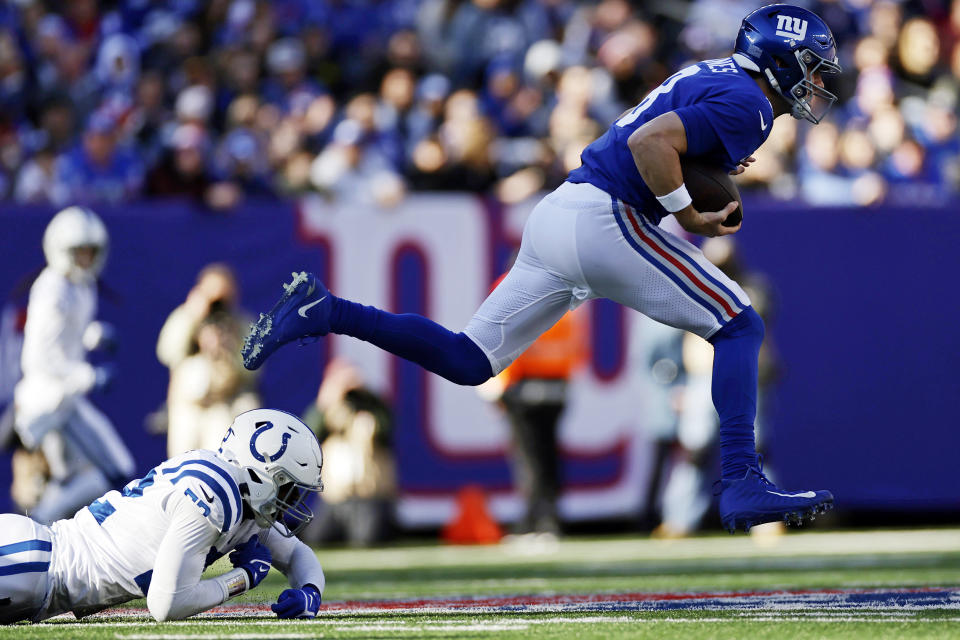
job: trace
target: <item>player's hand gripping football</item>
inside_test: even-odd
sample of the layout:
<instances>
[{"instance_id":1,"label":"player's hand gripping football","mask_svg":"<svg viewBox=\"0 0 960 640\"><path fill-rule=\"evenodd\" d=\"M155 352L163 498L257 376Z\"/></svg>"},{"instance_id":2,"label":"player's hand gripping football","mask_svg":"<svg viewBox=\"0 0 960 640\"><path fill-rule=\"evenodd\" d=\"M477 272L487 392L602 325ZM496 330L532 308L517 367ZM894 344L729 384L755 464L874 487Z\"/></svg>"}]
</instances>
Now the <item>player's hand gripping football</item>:
<instances>
[{"instance_id":1,"label":"player's hand gripping football","mask_svg":"<svg viewBox=\"0 0 960 640\"><path fill-rule=\"evenodd\" d=\"M258 536L254 535L246 542L238 546L230 553L229 558L234 567L243 569L247 572L251 589L258 585L270 571L272 557L270 550L259 542Z\"/></svg>"},{"instance_id":2,"label":"player's hand gripping football","mask_svg":"<svg viewBox=\"0 0 960 640\"><path fill-rule=\"evenodd\" d=\"M727 235L737 232L742 224L742 219L734 226L724 226L724 221L739 207L739 203L734 201L727 204L722 210L714 212L699 212L690 205L685 209L674 214L678 221L684 229L690 232L707 237L713 237Z\"/></svg>"},{"instance_id":3,"label":"player's hand gripping football","mask_svg":"<svg viewBox=\"0 0 960 640\"><path fill-rule=\"evenodd\" d=\"M737 167L733 170L729 172L729 175L740 175L748 168L750 164L756 161L756 158L753 156L748 156L739 162Z\"/></svg>"},{"instance_id":4,"label":"player's hand gripping football","mask_svg":"<svg viewBox=\"0 0 960 640\"><path fill-rule=\"evenodd\" d=\"M280 595L277 602L270 607L280 618L315 618L321 602L321 596L315 585L309 584L300 589L286 589Z\"/></svg>"}]
</instances>

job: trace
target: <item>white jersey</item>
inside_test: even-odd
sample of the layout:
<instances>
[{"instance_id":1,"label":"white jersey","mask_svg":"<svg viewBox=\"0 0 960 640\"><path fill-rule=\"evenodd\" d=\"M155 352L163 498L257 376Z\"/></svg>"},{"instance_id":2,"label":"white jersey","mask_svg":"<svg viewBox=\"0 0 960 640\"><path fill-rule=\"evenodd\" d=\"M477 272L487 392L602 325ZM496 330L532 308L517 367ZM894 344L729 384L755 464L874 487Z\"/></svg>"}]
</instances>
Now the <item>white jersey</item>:
<instances>
[{"instance_id":1,"label":"white jersey","mask_svg":"<svg viewBox=\"0 0 960 640\"><path fill-rule=\"evenodd\" d=\"M54 411L74 395L86 393L95 382L95 370L86 360L86 350L83 344L83 334L95 317L97 306L95 282L75 282L47 266L41 273L31 288L29 299L21 360L22 378L15 391L18 410L25 420L31 420L34 416Z\"/></svg>"},{"instance_id":2,"label":"white jersey","mask_svg":"<svg viewBox=\"0 0 960 640\"><path fill-rule=\"evenodd\" d=\"M111 491L69 520L61 520L51 525L52 543L49 596L37 619L43 619L70 610L81 616L132 599L146 596L180 602L175 608L190 607L184 616L218 605L230 597L224 586L214 580L200 580L203 569L255 535L272 551L272 565L286 574L295 588L311 583L322 591L324 587L323 572L312 551L295 538L284 538L276 530L260 528L251 516L246 518L240 491L241 470L207 450L195 450L170 459L118 491Z\"/></svg>"}]
</instances>

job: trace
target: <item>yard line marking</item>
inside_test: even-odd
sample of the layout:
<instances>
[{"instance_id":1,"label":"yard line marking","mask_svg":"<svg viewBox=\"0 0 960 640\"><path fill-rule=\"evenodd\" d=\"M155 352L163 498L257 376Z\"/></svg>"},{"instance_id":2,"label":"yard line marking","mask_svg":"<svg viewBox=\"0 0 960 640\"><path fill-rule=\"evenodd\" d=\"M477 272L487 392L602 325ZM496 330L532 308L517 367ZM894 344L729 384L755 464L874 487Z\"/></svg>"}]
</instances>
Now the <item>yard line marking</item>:
<instances>
[{"instance_id":1,"label":"yard line marking","mask_svg":"<svg viewBox=\"0 0 960 640\"><path fill-rule=\"evenodd\" d=\"M501 566L513 564L518 556L532 564L548 564L574 557L590 557L593 561L618 563L648 561L667 562L679 560L701 561L708 560L739 565L765 564L772 560L779 562L786 558L800 561L807 567L835 563L839 557L850 555L866 561L873 554L915 554L954 553L960 550L960 536L956 536L956 529L938 530L893 530L870 532L797 532L778 540L775 549L758 549L754 541L748 537L715 536L672 541L627 539L594 540L560 540L555 552L532 556L514 553L509 545L492 545L488 547L450 546L421 546L386 549L343 550L330 557L324 564L337 572L357 569L403 569L451 566Z\"/></svg>"},{"instance_id":2,"label":"yard line marking","mask_svg":"<svg viewBox=\"0 0 960 640\"><path fill-rule=\"evenodd\" d=\"M136 634L126 635L117 633L114 638L125 640L257 640L261 639L276 640L298 640L322 637L314 633L308 634L294 634L286 633L274 634L264 633L210 634Z\"/></svg>"}]
</instances>

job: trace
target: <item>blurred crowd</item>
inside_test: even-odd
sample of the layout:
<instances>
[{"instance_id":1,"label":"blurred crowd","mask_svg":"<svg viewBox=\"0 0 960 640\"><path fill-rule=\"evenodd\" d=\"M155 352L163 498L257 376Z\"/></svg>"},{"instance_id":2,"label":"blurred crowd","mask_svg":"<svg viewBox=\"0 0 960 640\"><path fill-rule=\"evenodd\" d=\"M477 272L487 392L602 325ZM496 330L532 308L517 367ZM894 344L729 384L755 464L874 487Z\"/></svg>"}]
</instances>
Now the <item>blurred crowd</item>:
<instances>
[{"instance_id":1,"label":"blurred crowd","mask_svg":"<svg viewBox=\"0 0 960 640\"><path fill-rule=\"evenodd\" d=\"M319 192L340 200L391 206L411 190L451 189L493 193L508 204L558 184L579 162L579 153L615 118L676 69L690 61L728 55L741 18L762 2L743 0L598 0L70 0L0 0L0 198L27 203L115 203L146 196L180 195L225 210L248 197ZM960 145L956 129L957 85L960 74L960 0L825 0L800 3L821 14L836 33L845 72L831 88L841 96L827 121L815 128L782 117L741 184L783 199L801 198L816 204L871 204L885 201L934 202L945 199L960 183Z\"/></svg>"}]
</instances>

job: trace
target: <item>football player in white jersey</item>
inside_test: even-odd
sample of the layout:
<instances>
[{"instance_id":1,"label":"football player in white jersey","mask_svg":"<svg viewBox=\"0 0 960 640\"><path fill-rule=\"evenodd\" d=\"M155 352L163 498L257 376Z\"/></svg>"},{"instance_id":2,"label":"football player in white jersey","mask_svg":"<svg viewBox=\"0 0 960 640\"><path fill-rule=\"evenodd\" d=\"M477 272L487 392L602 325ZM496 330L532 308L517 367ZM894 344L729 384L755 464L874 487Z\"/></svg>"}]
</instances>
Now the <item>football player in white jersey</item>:
<instances>
[{"instance_id":1,"label":"football player in white jersey","mask_svg":"<svg viewBox=\"0 0 960 640\"><path fill-rule=\"evenodd\" d=\"M0 624L23 620L40 621L71 610L78 618L145 595L150 613L157 621L183 619L216 606L258 585L273 565L288 577L291 588L283 591L271 609L282 618L310 618L316 615L326 581L320 564L312 550L293 536L314 517L304 502L321 489L322 452L315 434L296 417L278 410L258 409L239 415L228 430L218 451L194 450L168 460L118 491L110 491L68 520L60 520L47 527L21 515L0 515ZM215 578L200 579L205 568L227 553L235 568Z\"/></svg>"},{"instance_id":2,"label":"football player in white jersey","mask_svg":"<svg viewBox=\"0 0 960 640\"><path fill-rule=\"evenodd\" d=\"M44 232L43 249L48 263L31 287L21 357L22 377L14 391L15 425L21 441L29 450L41 449L50 467L52 479L38 505L31 513L34 519L46 523L68 516L110 487L126 483L134 472L134 460L107 417L86 398L87 393L107 385L112 376L109 367L93 367L86 359L87 352L103 341L103 325L95 321L97 306L97 278L105 262L109 241L105 226L95 212L83 207L69 207L55 215Z\"/></svg>"}]
</instances>

